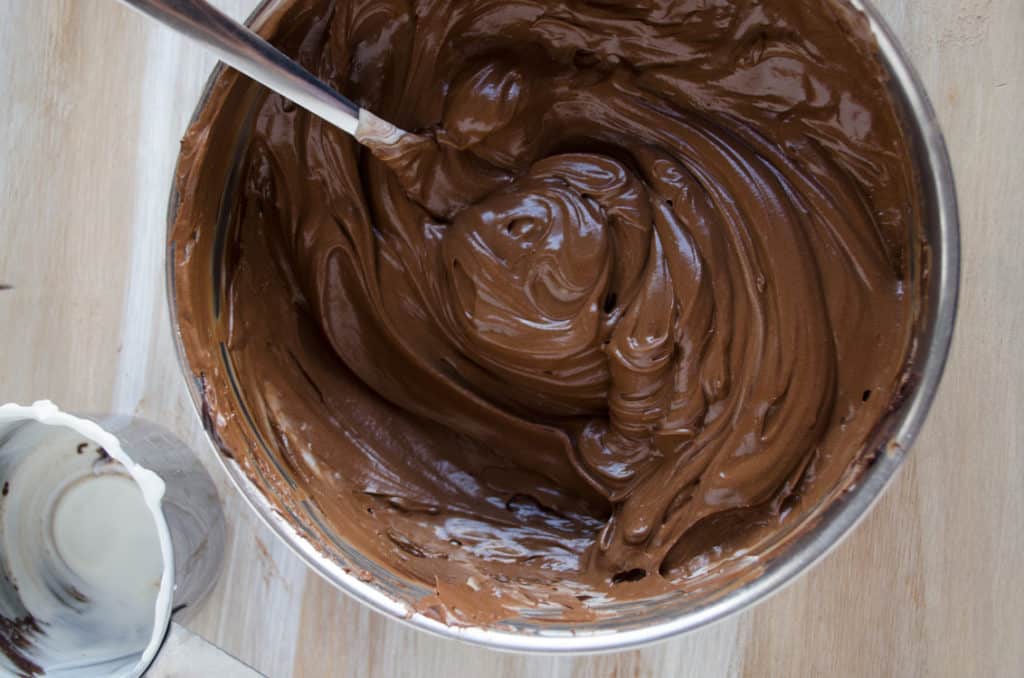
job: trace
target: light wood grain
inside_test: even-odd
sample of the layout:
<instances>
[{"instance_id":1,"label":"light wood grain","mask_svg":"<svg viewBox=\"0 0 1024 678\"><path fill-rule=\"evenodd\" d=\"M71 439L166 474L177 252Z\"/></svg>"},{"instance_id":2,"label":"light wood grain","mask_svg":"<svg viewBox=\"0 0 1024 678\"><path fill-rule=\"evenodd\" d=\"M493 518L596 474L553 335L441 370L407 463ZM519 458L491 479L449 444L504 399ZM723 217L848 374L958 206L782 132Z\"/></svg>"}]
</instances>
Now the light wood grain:
<instances>
[{"instance_id":1,"label":"light wood grain","mask_svg":"<svg viewBox=\"0 0 1024 678\"><path fill-rule=\"evenodd\" d=\"M195 446L221 488L230 524L227 565L213 596L188 626L269 676L553 676L622 676L971 675L1024 676L1024 430L1019 422L1024 412L1024 156L1020 151L1024 89L1024 2L1020 0L886 0L880 4L920 71L943 122L957 177L963 230L963 290L953 352L938 399L905 468L861 528L813 571L764 604L707 629L641 650L595 657L551 658L500 654L430 637L362 608L311 573L244 507L201 437L174 358L163 290L163 242L166 199L178 141L213 61L109 0L0 0L0 196L0 283L15 288L0 292L0 400L28 401L46 396L73 410L134 412L167 424ZM217 3L236 16L245 16L256 0L223 0Z\"/></svg>"}]
</instances>

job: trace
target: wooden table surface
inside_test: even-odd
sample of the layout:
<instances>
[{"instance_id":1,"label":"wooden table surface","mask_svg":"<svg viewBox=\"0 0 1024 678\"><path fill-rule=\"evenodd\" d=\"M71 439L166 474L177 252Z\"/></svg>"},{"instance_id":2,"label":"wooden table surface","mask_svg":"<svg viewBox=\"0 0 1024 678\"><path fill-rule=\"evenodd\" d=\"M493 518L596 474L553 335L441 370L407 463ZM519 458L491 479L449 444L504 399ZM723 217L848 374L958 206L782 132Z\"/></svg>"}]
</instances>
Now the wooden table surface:
<instances>
[{"instance_id":1,"label":"wooden table surface","mask_svg":"<svg viewBox=\"0 0 1024 678\"><path fill-rule=\"evenodd\" d=\"M110 0L0 0L0 284L11 287L0 291L0 400L26 402L47 396L69 410L133 412L161 422L192 443L220 486L230 525L227 563L217 589L189 627L269 676L647 676L916 676L1024 676L1024 347L1024 112L1024 0L882 0L881 8L914 59L939 113L953 159L960 201L963 249L961 302L953 350L937 400L908 461L879 504L851 537L808 574L760 606L700 631L640 650L592 657L554 658L501 654L428 636L367 610L313 574L246 509L200 434L173 351L163 284L164 216L178 142L214 60ZM240 18L256 0L221 0L218 4Z\"/></svg>"}]
</instances>

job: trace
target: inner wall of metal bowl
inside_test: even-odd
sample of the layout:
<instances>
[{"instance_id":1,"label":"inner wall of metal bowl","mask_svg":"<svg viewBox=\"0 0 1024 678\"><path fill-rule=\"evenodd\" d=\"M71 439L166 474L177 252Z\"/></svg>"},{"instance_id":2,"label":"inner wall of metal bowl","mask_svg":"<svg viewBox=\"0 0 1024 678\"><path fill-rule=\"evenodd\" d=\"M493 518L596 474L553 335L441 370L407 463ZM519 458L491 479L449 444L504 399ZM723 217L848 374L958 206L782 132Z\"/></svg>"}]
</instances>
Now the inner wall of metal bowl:
<instances>
[{"instance_id":1,"label":"inner wall of metal bowl","mask_svg":"<svg viewBox=\"0 0 1024 678\"><path fill-rule=\"evenodd\" d=\"M253 445L266 464L248 464L249 476L234 460L221 458L230 475L261 516L322 576L372 606L426 629L505 649L571 651L622 648L700 626L744 607L779 588L834 546L869 508L903 460L907 448L920 427L939 380L949 344L956 302L959 250L955 197L945 147L932 110L908 63L874 9L856 2L869 15L889 72L920 175L924 234L907 234L910 240L924 239L929 244L924 263L911 246L915 281L923 262L926 272L919 304L906 397L882 421L846 480L860 474L851 485L844 481L799 523L756 548L756 558L738 559L729 565L734 580L743 582L728 589L680 591L643 601L595 604L600 618L591 622L560 623L558 609L524 610L520 616L486 629L454 629L420 615L408 616L410 607L430 590L399 577L354 549L328 524L316 504L296 496L281 497L279 488L297 487L271 442L262 437L245 410L245 394L239 391L227 349L221 345L220 356L233 385L237 405ZM215 233L216 243L226 242L227 229L250 129L244 125L232 146L236 154L224 179L222 206ZM259 28L290 0L266 0L253 14L248 23ZM222 279L223 251L215 246L212 261L215 282ZM176 327L172 251L169 262L172 321ZM221 286L215 283L213 309L221 308ZM179 354L185 374L191 374L179 342ZM198 386L190 382L193 399L200 406ZM264 477L261 467L274 470L275 478ZM172 195L171 224L178 197Z\"/></svg>"}]
</instances>

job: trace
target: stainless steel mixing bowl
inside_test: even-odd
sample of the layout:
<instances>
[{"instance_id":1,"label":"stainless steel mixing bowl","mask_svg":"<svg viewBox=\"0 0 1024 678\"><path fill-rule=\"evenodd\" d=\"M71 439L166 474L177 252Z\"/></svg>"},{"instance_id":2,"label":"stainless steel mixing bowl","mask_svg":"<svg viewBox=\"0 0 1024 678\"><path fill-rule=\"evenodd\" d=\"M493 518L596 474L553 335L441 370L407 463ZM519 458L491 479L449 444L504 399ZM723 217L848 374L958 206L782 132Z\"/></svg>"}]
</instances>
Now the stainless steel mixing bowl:
<instances>
[{"instance_id":1,"label":"stainless steel mixing bowl","mask_svg":"<svg viewBox=\"0 0 1024 678\"><path fill-rule=\"evenodd\" d=\"M592 622L570 624L549 619L541 610L489 627L454 627L410 611L412 603L427 592L423 587L397 577L353 549L325 523L315 505L307 501L291 502L299 508L282 514L271 497L292 485L287 468L276 459L270 445L253 445L267 456L266 470L244 471L227 450L219 449L210 418L202 417L209 438L226 470L256 512L315 571L342 590L383 613L424 630L498 649L563 653L624 649L694 629L747 607L781 588L831 549L865 515L901 465L935 395L949 350L956 310L959 275L959 230L953 177L942 134L924 90L908 60L876 10L861 0L852 3L866 13L891 76L892 90L902 109L903 121L917 165L923 199L923 235L928 244L925 261L913 261L923 280L914 343L914 355L903 399L886 415L862 456L863 473L851 487L809 512L801 523L760 552L742 585L716 591L678 592L643 601L611 604L602 610L607 614ZM171 313L180 362L197 412L201 411L200 385L194 380L183 347L174 292L174 249L168 252L168 276ZM247 22L258 29L290 0L264 0ZM229 171L224 174L225 201L232 190ZM172 189L170 212L172 225L178 202ZM228 353L222 350L224 373L231 372ZM368 582L355 575L363 570L374 576ZM219 72L219 68L207 83L207 94ZM259 432L250 429L251 440L258 440Z\"/></svg>"}]
</instances>

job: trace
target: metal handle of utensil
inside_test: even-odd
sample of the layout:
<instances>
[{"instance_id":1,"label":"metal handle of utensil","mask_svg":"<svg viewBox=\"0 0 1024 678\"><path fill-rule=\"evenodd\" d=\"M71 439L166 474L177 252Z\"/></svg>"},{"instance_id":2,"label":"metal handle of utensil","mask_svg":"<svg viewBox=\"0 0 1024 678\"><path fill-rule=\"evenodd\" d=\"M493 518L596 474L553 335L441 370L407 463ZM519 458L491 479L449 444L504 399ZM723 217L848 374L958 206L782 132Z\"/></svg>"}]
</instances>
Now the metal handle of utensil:
<instances>
[{"instance_id":1,"label":"metal handle of utensil","mask_svg":"<svg viewBox=\"0 0 1024 678\"><path fill-rule=\"evenodd\" d=\"M208 47L225 63L348 133L354 135L358 126L360 107L319 80L294 61L250 30L224 14L204 0L120 0L125 4Z\"/></svg>"}]
</instances>

